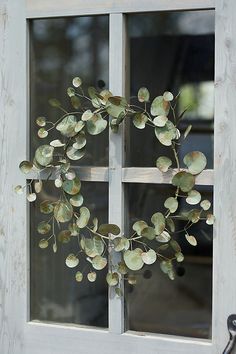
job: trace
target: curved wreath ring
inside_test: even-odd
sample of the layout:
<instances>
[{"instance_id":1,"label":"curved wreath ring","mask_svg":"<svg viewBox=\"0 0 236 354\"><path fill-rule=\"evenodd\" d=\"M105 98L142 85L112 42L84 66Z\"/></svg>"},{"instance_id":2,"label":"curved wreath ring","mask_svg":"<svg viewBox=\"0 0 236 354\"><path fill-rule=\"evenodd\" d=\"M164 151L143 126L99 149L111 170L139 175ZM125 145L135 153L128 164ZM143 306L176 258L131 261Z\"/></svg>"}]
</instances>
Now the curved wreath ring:
<instances>
[{"instance_id":1,"label":"curved wreath ring","mask_svg":"<svg viewBox=\"0 0 236 354\"><path fill-rule=\"evenodd\" d=\"M63 113L56 122L50 122L44 117L38 117L35 123L39 126L38 137L43 140L55 128L61 135L61 139L52 140L49 144L42 144L36 149L33 161L22 161L18 167L25 175L32 171L37 173L37 180L31 180L24 186L15 186L15 192L21 195L26 188L28 202L34 202L42 190L43 182L40 178L41 172L56 173L55 185L60 191L60 198L56 201L45 200L40 203L40 212L45 215L45 221L40 222L37 226L37 231L42 237L39 242L39 246L42 250L52 245L53 252L57 252L58 242L67 243L74 237L78 238L78 250L74 253L68 254L65 260L66 267L77 268L75 278L77 282L81 282L85 276L90 282L94 282L97 276L96 272L107 267L109 257L109 263L106 279L109 286L114 287L117 295L122 296L121 280L127 280L131 285L136 283L135 272L140 270L146 264L150 265L159 260L161 269L172 281L175 276L174 263L183 261L184 257L179 244L175 239L177 234L184 231L187 242L193 246L197 246L197 238L190 233L191 227L200 220L205 220L207 224L212 225L215 218L210 211L211 201L202 199L200 192L194 189L196 176L204 170L207 164L206 156L200 151L189 152L184 158L185 169L180 168L177 146L182 144L191 130L190 124L182 135L178 128L180 120L183 119L186 110L177 117L176 106L179 94L175 98L171 92L165 92L150 102L150 95L148 89L144 87L139 89L137 97L143 108L127 102L124 97L114 96L107 90L98 91L93 87L89 87L86 95L83 89L81 78L75 77L72 82L74 87L68 87L67 92L74 110L68 113L57 99L50 99L49 104ZM158 211L152 215L149 223L140 219L132 225L133 234L127 236L122 233L119 226L114 224L102 224L96 217L92 218L89 210L84 204L83 196L80 194L81 182L69 162L82 159L86 152L86 134L97 135L103 132L109 124L114 133L118 132L119 125L126 119L132 119L134 126L139 129L144 129L146 125L151 126L159 143L172 149L177 169L173 170L172 185L176 188L174 194L165 200L164 205L166 212L162 213ZM185 216L186 223L182 230L176 230L173 215L179 207L179 198L184 198L186 203L195 206ZM171 158L164 156L159 156L156 161L156 167L163 173L168 172L173 164ZM89 272L85 273L79 270L80 257L84 257L88 263ZM121 261L116 264L112 263L111 251L121 253Z\"/></svg>"}]
</instances>

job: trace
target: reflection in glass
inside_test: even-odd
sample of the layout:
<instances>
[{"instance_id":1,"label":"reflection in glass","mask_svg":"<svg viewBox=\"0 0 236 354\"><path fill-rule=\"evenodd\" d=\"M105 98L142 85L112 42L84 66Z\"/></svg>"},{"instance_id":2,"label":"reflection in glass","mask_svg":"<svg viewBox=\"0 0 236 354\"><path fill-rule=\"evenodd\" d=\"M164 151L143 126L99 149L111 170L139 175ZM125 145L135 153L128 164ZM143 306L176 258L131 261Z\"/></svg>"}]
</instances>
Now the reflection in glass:
<instances>
[{"instance_id":1,"label":"reflection in glass","mask_svg":"<svg viewBox=\"0 0 236 354\"><path fill-rule=\"evenodd\" d=\"M176 95L181 93L177 106L177 111L179 114L188 107L185 117L181 122L180 129L182 133L189 124L193 125L191 133L179 150L179 154L182 158L186 152L200 149L206 155L208 162L207 168L213 168L213 130L214 96L214 11L188 11L184 12L166 12L147 14L133 14L128 16L128 29L130 53L130 95L132 104L139 104L135 98L140 87L145 86L150 90L151 100L168 89ZM155 136L152 128L148 126L142 132L130 124L129 138L126 143L127 156L126 165L131 166L155 166L156 158L162 154L172 156L169 149L159 144Z\"/></svg>"},{"instance_id":2,"label":"reflection in glass","mask_svg":"<svg viewBox=\"0 0 236 354\"><path fill-rule=\"evenodd\" d=\"M74 110L66 93L67 88L72 85L72 78L79 75L83 80L83 87L86 91L89 86L95 86L98 88L108 88L109 84L108 79L108 49L109 45L108 40L108 16L89 16L87 17L75 17L47 19L38 19L30 21L30 97L31 109L30 113L31 117L31 153L32 157L38 145L37 128L35 125L35 119L39 116L46 116L50 121L55 122L63 113L56 109L49 106L48 100L55 97L61 101L63 107L68 111ZM104 166L108 164L108 129L101 134L93 137L88 135L86 156L79 161L79 165L91 165ZM45 143L59 137L50 135L45 139Z\"/></svg>"},{"instance_id":3,"label":"reflection in glass","mask_svg":"<svg viewBox=\"0 0 236 354\"><path fill-rule=\"evenodd\" d=\"M53 253L52 246L45 249L39 249L38 243L42 236L37 233L36 227L39 222L45 219L45 214L40 214L39 209L40 199L38 198L36 202L31 204L30 217L31 215L31 259L30 263L31 269L30 275L31 293L31 320L51 321L62 323L69 323L107 328L108 326L108 309L107 286L105 278L106 270L97 272L97 282L91 283L86 279L87 273L91 270L88 262L84 261L84 257L78 255L80 262L76 268L67 268L64 262L69 253L76 253L78 241L76 236L72 237L69 243L64 243L57 242L58 248L57 253ZM86 201L85 205L89 208L93 217L96 216L104 222L107 222L108 216L108 187L106 183L84 182L82 184L81 193ZM43 200L58 200L58 189L54 187L54 183L50 181L44 183L44 190L41 194ZM82 283L75 282L75 273L79 270L83 272L84 278ZM56 229L57 234L60 231ZM66 228L65 224L62 225Z\"/></svg>"},{"instance_id":4,"label":"reflection in glass","mask_svg":"<svg viewBox=\"0 0 236 354\"><path fill-rule=\"evenodd\" d=\"M191 234L195 236L198 242L198 246L194 247L188 244L186 240L183 232L175 235L175 238L181 246L185 259L183 263L175 263L175 269L177 274L176 278L173 282L164 274L160 271L159 261L153 265L144 267L140 272L135 286L127 285L126 292L127 328L130 330L178 335L192 337L207 338L211 337L212 264L212 227L207 224L202 220L191 227ZM166 210L163 205L166 198L173 194L173 187L169 185L135 184L128 184L126 192L129 214L128 219L130 222L129 228L136 221L140 219L150 223L150 218L153 213L157 211L163 212ZM180 207L175 218L176 230L181 230L187 222L182 220L181 214L194 208L185 202L184 198L179 198ZM196 188L202 195L202 199L208 199L212 202L213 192L212 187L206 186L196 186ZM157 247L155 241L153 247Z\"/></svg>"}]
</instances>

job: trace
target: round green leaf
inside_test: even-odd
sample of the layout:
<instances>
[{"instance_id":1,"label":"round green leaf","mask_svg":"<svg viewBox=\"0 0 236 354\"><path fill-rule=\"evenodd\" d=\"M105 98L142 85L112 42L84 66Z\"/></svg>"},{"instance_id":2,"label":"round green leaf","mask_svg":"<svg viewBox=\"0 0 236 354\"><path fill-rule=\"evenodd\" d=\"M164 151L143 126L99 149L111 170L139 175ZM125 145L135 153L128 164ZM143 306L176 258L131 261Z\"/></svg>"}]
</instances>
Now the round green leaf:
<instances>
[{"instance_id":1,"label":"round green leaf","mask_svg":"<svg viewBox=\"0 0 236 354\"><path fill-rule=\"evenodd\" d=\"M135 222L132 227L135 232L140 236L143 230L148 227L147 223L145 221L141 220L136 222Z\"/></svg>"},{"instance_id":2,"label":"round green leaf","mask_svg":"<svg viewBox=\"0 0 236 354\"><path fill-rule=\"evenodd\" d=\"M97 135L101 133L102 131L106 129L107 125L107 120L103 119L101 115L102 114L93 114L92 118L88 120L86 125L88 133L92 135Z\"/></svg>"},{"instance_id":3,"label":"round green leaf","mask_svg":"<svg viewBox=\"0 0 236 354\"><path fill-rule=\"evenodd\" d=\"M66 145L63 143L58 139L57 139L55 140L54 140L50 142L50 146L52 146L56 148L58 147L62 147Z\"/></svg>"},{"instance_id":4,"label":"round green leaf","mask_svg":"<svg viewBox=\"0 0 236 354\"><path fill-rule=\"evenodd\" d=\"M68 225L70 226L68 226L70 233L71 231L71 236L75 236L79 235L80 230L75 222L74 222Z\"/></svg>"},{"instance_id":5,"label":"round green leaf","mask_svg":"<svg viewBox=\"0 0 236 354\"><path fill-rule=\"evenodd\" d=\"M137 279L135 275L128 275L128 283L131 285L135 285L137 283Z\"/></svg>"},{"instance_id":6,"label":"round green leaf","mask_svg":"<svg viewBox=\"0 0 236 354\"><path fill-rule=\"evenodd\" d=\"M72 96L71 98L70 96L71 103L74 108L77 109L81 106L81 104L80 100L78 96Z\"/></svg>"},{"instance_id":7,"label":"round green leaf","mask_svg":"<svg viewBox=\"0 0 236 354\"><path fill-rule=\"evenodd\" d=\"M164 205L168 210L169 208L170 213L175 213L178 208L178 203L177 199L173 197L168 197L170 198L167 198L164 204Z\"/></svg>"},{"instance_id":8,"label":"round green leaf","mask_svg":"<svg viewBox=\"0 0 236 354\"><path fill-rule=\"evenodd\" d=\"M73 115L67 115L56 127L56 129L64 136L68 137L72 137L76 135L75 126L76 128L77 122L76 117Z\"/></svg>"},{"instance_id":9,"label":"round green leaf","mask_svg":"<svg viewBox=\"0 0 236 354\"><path fill-rule=\"evenodd\" d=\"M36 193L31 193L27 195L27 200L30 202L34 202L37 198Z\"/></svg>"},{"instance_id":10,"label":"round green leaf","mask_svg":"<svg viewBox=\"0 0 236 354\"><path fill-rule=\"evenodd\" d=\"M159 242L169 242L171 238L170 234L166 231L163 231L161 234L156 237L156 240Z\"/></svg>"},{"instance_id":11,"label":"round green leaf","mask_svg":"<svg viewBox=\"0 0 236 354\"><path fill-rule=\"evenodd\" d=\"M143 252L141 255L142 259L144 263L149 265L155 263L157 259L157 257L156 252L152 249L151 249L147 252Z\"/></svg>"},{"instance_id":12,"label":"round green leaf","mask_svg":"<svg viewBox=\"0 0 236 354\"><path fill-rule=\"evenodd\" d=\"M71 97L75 96L75 89L72 87L68 87L67 90L67 94L70 98Z\"/></svg>"},{"instance_id":13,"label":"round green leaf","mask_svg":"<svg viewBox=\"0 0 236 354\"><path fill-rule=\"evenodd\" d=\"M191 205L195 205L199 203L201 200L201 195L198 191L194 190L190 190L192 191L188 192L188 197L186 198L186 202Z\"/></svg>"},{"instance_id":14,"label":"round green leaf","mask_svg":"<svg viewBox=\"0 0 236 354\"><path fill-rule=\"evenodd\" d=\"M54 216L57 221L61 223L64 223L70 221L73 215L73 208L69 202L65 201L58 201L55 206L54 211Z\"/></svg>"},{"instance_id":15,"label":"round green leaf","mask_svg":"<svg viewBox=\"0 0 236 354\"><path fill-rule=\"evenodd\" d=\"M200 203L200 207L201 206L204 211L205 209L205 211L210 209L211 205L211 202L208 200L204 200Z\"/></svg>"},{"instance_id":16,"label":"round green leaf","mask_svg":"<svg viewBox=\"0 0 236 354\"><path fill-rule=\"evenodd\" d=\"M214 215L209 213L210 214L207 214L206 224L207 223L209 225L213 225L215 221L215 216Z\"/></svg>"},{"instance_id":17,"label":"round green leaf","mask_svg":"<svg viewBox=\"0 0 236 354\"><path fill-rule=\"evenodd\" d=\"M81 183L79 178L77 177L72 180L68 180L68 179L64 181L62 187L63 189L67 194L74 195L78 194L81 188Z\"/></svg>"},{"instance_id":18,"label":"round green leaf","mask_svg":"<svg viewBox=\"0 0 236 354\"><path fill-rule=\"evenodd\" d=\"M152 115L155 116L163 115L166 116L168 115L170 108L170 104L168 101L164 100L163 96L157 96L153 101L151 105L151 110L150 110Z\"/></svg>"},{"instance_id":19,"label":"round green leaf","mask_svg":"<svg viewBox=\"0 0 236 354\"><path fill-rule=\"evenodd\" d=\"M172 101L174 98L173 94L171 92L167 91L165 93L164 91L163 97L165 101Z\"/></svg>"},{"instance_id":20,"label":"round green leaf","mask_svg":"<svg viewBox=\"0 0 236 354\"><path fill-rule=\"evenodd\" d=\"M195 237L193 235L185 234L185 237L189 244L193 246L197 246L197 241Z\"/></svg>"},{"instance_id":21,"label":"round green leaf","mask_svg":"<svg viewBox=\"0 0 236 354\"><path fill-rule=\"evenodd\" d=\"M42 190L43 184L41 180L37 180L39 181L34 181L34 188L36 193L40 193Z\"/></svg>"},{"instance_id":22,"label":"round green leaf","mask_svg":"<svg viewBox=\"0 0 236 354\"><path fill-rule=\"evenodd\" d=\"M36 120L36 124L41 127L44 127L46 124L46 118L44 117L38 117Z\"/></svg>"},{"instance_id":23,"label":"round green leaf","mask_svg":"<svg viewBox=\"0 0 236 354\"><path fill-rule=\"evenodd\" d=\"M154 214L153 214L151 218L151 222L153 223L155 227L155 231L156 235L159 235L164 231L165 227L165 218L163 214L159 212L158 212Z\"/></svg>"},{"instance_id":24,"label":"round green leaf","mask_svg":"<svg viewBox=\"0 0 236 354\"><path fill-rule=\"evenodd\" d=\"M101 224L98 229L98 232L103 235L108 235L110 233L114 235L119 235L120 233L120 229L117 225L113 224Z\"/></svg>"},{"instance_id":25,"label":"round green leaf","mask_svg":"<svg viewBox=\"0 0 236 354\"><path fill-rule=\"evenodd\" d=\"M97 277L97 276L95 272L90 272L87 274L87 278L89 282L95 282Z\"/></svg>"},{"instance_id":26,"label":"round green leaf","mask_svg":"<svg viewBox=\"0 0 236 354\"><path fill-rule=\"evenodd\" d=\"M81 194L77 194L70 198L70 202L72 206L76 207L80 207L83 203L83 196Z\"/></svg>"},{"instance_id":27,"label":"round green leaf","mask_svg":"<svg viewBox=\"0 0 236 354\"><path fill-rule=\"evenodd\" d=\"M134 126L139 129L144 129L145 127L146 122L148 121L148 117L143 113L137 113L134 115L133 122Z\"/></svg>"},{"instance_id":28,"label":"round green leaf","mask_svg":"<svg viewBox=\"0 0 236 354\"><path fill-rule=\"evenodd\" d=\"M66 243L70 242L72 233L71 232L70 230L64 230L60 231L57 237L59 242L66 244Z\"/></svg>"},{"instance_id":29,"label":"round green leaf","mask_svg":"<svg viewBox=\"0 0 236 354\"><path fill-rule=\"evenodd\" d=\"M74 77L72 83L75 88L76 86L76 88L81 86L82 85L82 81L80 77Z\"/></svg>"},{"instance_id":30,"label":"round green leaf","mask_svg":"<svg viewBox=\"0 0 236 354\"><path fill-rule=\"evenodd\" d=\"M72 146L71 146L67 148L66 154L69 159L75 161L80 159L84 156L86 152L85 149L76 149Z\"/></svg>"},{"instance_id":31,"label":"round green leaf","mask_svg":"<svg viewBox=\"0 0 236 354\"><path fill-rule=\"evenodd\" d=\"M86 110L82 115L81 119L84 121L86 121L92 118L94 114L93 113L91 110Z\"/></svg>"},{"instance_id":32,"label":"round green leaf","mask_svg":"<svg viewBox=\"0 0 236 354\"><path fill-rule=\"evenodd\" d=\"M48 222L44 221L43 221L39 223L37 227L37 229L38 233L42 234L46 234L49 233L50 229L51 231L51 226Z\"/></svg>"},{"instance_id":33,"label":"round green leaf","mask_svg":"<svg viewBox=\"0 0 236 354\"><path fill-rule=\"evenodd\" d=\"M107 272L106 280L109 286L116 286L119 282L119 277L118 273L114 272L109 272L108 274Z\"/></svg>"},{"instance_id":34,"label":"round green leaf","mask_svg":"<svg viewBox=\"0 0 236 354\"><path fill-rule=\"evenodd\" d=\"M119 114L125 114L125 110L127 106L127 102L125 98L119 97L118 96L118 101L114 95L113 97L109 97L107 102L106 105L106 110L108 114L115 118L117 118L121 115Z\"/></svg>"},{"instance_id":35,"label":"round green leaf","mask_svg":"<svg viewBox=\"0 0 236 354\"><path fill-rule=\"evenodd\" d=\"M184 192L188 192L192 189L195 184L195 177L190 173L185 171L181 171L174 175L174 176L172 179L172 184L177 187L178 187Z\"/></svg>"},{"instance_id":36,"label":"round green leaf","mask_svg":"<svg viewBox=\"0 0 236 354\"><path fill-rule=\"evenodd\" d=\"M83 274L79 271L77 271L75 275L75 278L77 282L82 282L83 278Z\"/></svg>"},{"instance_id":37,"label":"round green leaf","mask_svg":"<svg viewBox=\"0 0 236 354\"><path fill-rule=\"evenodd\" d=\"M124 237L115 237L117 238L113 239L114 249L117 253L118 252L125 250L129 250L128 249L130 245L130 243L128 239Z\"/></svg>"},{"instance_id":38,"label":"round green leaf","mask_svg":"<svg viewBox=\"0 0 236 354\"><path fill-rule=\"evenodd\" d=\"M32 170L33 166L33 164L29 161L22 161L19 166L20 171L25 174L27 174Z\"/></svg>"},{"instance_id":39,"label":"round green leaf","mask_svg":"<svg viewBox=\"0 0 236 354\"><path fill-rule=\"evenodd\" d=\"M98 255L102 255L104 251L104 244L100 236L95 236L92 238L85 238L83 237L80 242L81 248L83 249L87 256L92 257L94 257Z\"/></svg>"},{"instance_id":40,"label":"round green leaf","mask_svg":"<svg viewBox=\"0 0 236 354\"><path fill-rule=\"evenodd\" d=\"M166 220L166 224L168 228L171 232L175 232L175 225L173 219L171 217L167 217Z\"/></svg>"},{"instance_id":41,"label":"round green leaf","mask_svg":"<svg viewBox=\"0 0 236 354\"><path fill-rule=\"evenodd\" d=\"M40 138L44 138L48 136L48 131L44 129L46 128L40 128L38 131L38 137Z\"/></svg>"},{"instance_id":42,"label":"round green leaf","mask_svg":"<svg viewBox=\"0 0 236 354\"><path fill-rule=\"evenodd\" d=\"M19 194L23 194L24 191L22 186L21 185L17 185L14 189L15 193L21 195Z\"/></svg>"},{"instance_id":43,"label":"round green leaf","mask_svg":"<svg viewBox=\"0 0 236 354\"><path fill-rule=\"evenodd\" d=\"M41 145L36 149L35 156L36 162L40 164L42 166L46 166L50 164L53 160L53 155L54 149L52 146L48 145Z\"/></svg>"},{"instance_id":44,"label":"round green leaf","mask_svg":"<svg viewBox=\"0 0 236 354\"><path fill-rule=\"evenodd\" d=\"M81 229L87 226L88 223L90 218L90 213L89 209L85 207L81 207L80 210L80 216L78 217L76 222L79 228Z\"/></svg>"},{"instance_id":45,"label":"round green leaf","mask_svg":"<svg viewBox=\"0 0 236 354\"><path fill-rule=\"evenodd\" d=\"M39 248L43 249L47 248L49 244L47 240L45 239L41 239L39 242Z\"/></svg>"},{"instance_id":46,"label":"round green leaf","mask_svg":"<svg viewBox=\"0 0 236 354\"><path fill-rule=\"evenodd\" d=\"M191 174L196 175L200 173L205 169L207 162L207 160L205 156L202 152L197 151L193 151L185 155L185 156L183 160L185 164L188 168L188 170Z\"/></svg>"},{"instance_id":47,"label":"round green leaf","mask_svg":"<svg viewBox=\"0 0 236 354\"><path fill-rule=\"evenodd\" d=\"M153 240L155 238L156 234L156 232L154 228L152 227L148 227L150 226L146 227L141 231L141 236L142 236L150 240Z\"/></svg>"},{"instance_id":48,"label":"round green leaf","mask_svg":"<svg viewBox=\"0 0 236 354\"><path fill-rule=\"evenodd\" d=\"M66 267L73 268L75 267L79 264L79 260L77 256L72 253L68 255L65 261L65 264L68 266Z\"/></svg>"},{"instance_id":49,"label":"round green leaf","mask_svg":"<svg viewBox=\"0 0 236 354\"><path fill-rule=\"evenodd\" d=\"M122 275L124 275L128 273L128 269L123 261L121 262L119 262L118 265L118 272Z\"/></svg>"},{"instance_id":50,"label":"round green leaf","mask_svg":"<svg viewBox=\"0 0 236 354\"><path fill-rule=\"evenodd\" d=\"M162 172L167 172L169 168L172 164L172 162L168 157L164 156L160 156L156 161L156 167Z\"/></svg>"},{"instance_id":51,"label":"round green leaf","mask_svg":"<svg viewBox=\"0 0 236 354\"><path fill-rule=\"evenodd\" d=\"M73 143L73 148L78 149L82 149L86 144L86 139L85 134L82 130L75 139L76 140L74 144Z\"/></svg>"},{"instance_id":52,"label":"round green leaf","mask_svg":"<svg viewBox=\"0 0 236 354\"><path fill-rule=\"evenodd\" d=\"M160 143L165 146L171 146L172 144L172 140L176 138L176 132L177 132L176 128L172 122L168 120L165 125L164 127L156 127L155 130L155 134Z\"/></svg>"},{"instance_id":53,"label":"round green leaf","mask_svg":"<svg viewBox=\"0 0 236 354\"><path fill-rule=\"evenodd\" d=\"M75 130L76 133L80 132L84 127L85 125L86 124L82 121L78 121L76 125L74 130Z\"/></svg>"},{"instance_id":54,"label":"round green leaf","mask_svg":"<svg viewBox=\"0 0 236 354\"><path fill-rule=\"evenodd\" d=\"M168 120L169 119L165 116L161 115L162 116L158 116L153 119L153 122L155 126L160 127L164 127L166 124Z\"/></svg>"},{"instance_id":55,"label":"round green leaf","mask_svg":"<svg viewBox=\"0 0 236 354\"><path fill-rule=\"evenodd\" d=\"M48 101L51 106L55 108L57 108L61 106L61 104L59 100L55 98L50 98L52 99L48 99L50 100Z\"/></svg>"},{"instance_id":56,"label":"round green leaf","mask_svg":"<svg viewBox=\"0 0 236 354\"><path fill-rule=\"evenodd\" d=\"M188 214L188 220L192 222L193 223L197 223L200 219L201 211L197 209L192 209Z\"/></svg>"},{"instance_id":57,"label":"round green leaf","mask_svg":"<svg viewBox=\"0 0 236 354\"><path fill-rule=\"evenodd\" d=\"M132 251L128 250L124 252L124 261L127 267L131 270L135 271L139 270L143 267L144 263L141 256L143 252L142 249L138 248L137 248L133 250Z\"/></svg>"},{"instance_id":58,"label":"round green leaf","mask_svg":"<svg viewBox=\"0 0 236 354\"><path fill-rule=\"evenodd\" d=\"M138 92L138 98L139 102L148 102L150 97L150 94L147 88L145 87L141 87Z\"/></svg>"},{"instance_id":59,"label":"round green leaf","mask_svg":"<svg viewBox=\"0 0 236 354\"><path fill-rule=\"evenodd\" d=\"M92 261L92 266L93 264L94 269L99 270L101 270L105 268L107 264L107 260L106 258L99 255L97 256L95 256Z\"/></svg>"},{"instance_id":60,"label":"round green leaf","mask_svg":"<svg viewBox=\"0 0 236 354\"><path fill-rule=\"evenodd\" d=\"M53 204L50 201L46 200L40 203L40 212L44 214L49 214L53 212L54 208Z\"/></svg>"}]
</instances>

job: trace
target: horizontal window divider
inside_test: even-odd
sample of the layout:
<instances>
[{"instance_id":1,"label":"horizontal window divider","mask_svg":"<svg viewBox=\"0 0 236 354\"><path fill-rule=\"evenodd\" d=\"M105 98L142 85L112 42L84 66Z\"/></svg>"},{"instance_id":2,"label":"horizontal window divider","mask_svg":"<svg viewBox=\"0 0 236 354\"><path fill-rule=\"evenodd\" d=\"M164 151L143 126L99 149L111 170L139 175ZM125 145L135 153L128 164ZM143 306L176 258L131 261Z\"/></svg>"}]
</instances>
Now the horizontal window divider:
<instances>
[{"instance_id":1,"label":"horizontal window divider","mask_svg":"<svg viewBox=\"0 0 236 354\"><path fill-rule=\"evenodd\" d=\"M82 181L101 182L108 182L108 167L101 167L81 166L82 167L71 166L71 167L76 173ZM45 180L49 179L50 180L54 180L57 178L57 174L58 173L54 172L50 175L51 174L47 171L40 173L40 179ZM37 174L33 172L34 173L30 173L27 175L27 179L38 179L38 178Z\"/></svg>"},{"instance_id":2,"label":"horizontal window divider","mask_svg":"<svg viewBox=\"0 0 236 354\"><path fill-rule=\"evenodd\" d=\"M161 11L184 10L195 10L214 9L215 5L215 0L157 0L135 0L121 0L117 1L109 0L89 0L85 1L71 0L68 7L68 1L64 0L57 0L56 7L54 2L46 0L26 0L26 17L29 18L56 17L92 15L102 14L123 13L148 12Z\"/></svg>"},{"instance_id":3,"label":"horizontal window divider","mask_svg":"<svg viewBox=\"0 0 236 354\"><path fill-rule=\"evenodd\" d=\"M164 173L160 172L157 168L147 167L126 167L122 169L122 183L142 183L165 184L170 184L173 176L177 172L177 168ZM210 170L204 170L200 175L196 176L196 185L213 185L214 181L214 171L209 169Z\"/></svg>"}]
</instances>

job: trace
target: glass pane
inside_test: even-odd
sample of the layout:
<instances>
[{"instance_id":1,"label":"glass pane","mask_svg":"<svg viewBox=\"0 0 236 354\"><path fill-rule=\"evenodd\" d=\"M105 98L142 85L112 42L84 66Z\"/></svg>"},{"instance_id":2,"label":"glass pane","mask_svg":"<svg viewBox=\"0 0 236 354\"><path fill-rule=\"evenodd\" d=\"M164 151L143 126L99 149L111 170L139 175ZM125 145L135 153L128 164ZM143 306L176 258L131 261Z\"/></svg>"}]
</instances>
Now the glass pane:
<instances>
[{"instance_id":1,"label":"glass pane","mask_svg":"<svg viewBox=\"0 0 236 354\"><path fill-rule=\"evenodd\" d=\"M184 262L175 264L176 278L172 282L160 269L159 261L153 265L144 267L139 274L136 285L126 285L126 292L127 327L131 330L146 332L150 332L204 338L211 338L212 276L212 227L208 225L202 220L190 228L192 234L197 238L198 246L194 247L188 244L186 240L183 232L175 234L175 238L179 243L185 258ZM169 185L135 184L127 184L126 189L128 203L130 227L138 219L144 220L150 223L150 218L153 213L157 211L165 212L166 210L163 206L165 199L173 194L173 187ZM180 206L178 210L178 214L175 218L176 230L181 230L186 223L179 215L193 208L185 203L184 198L179 199ZM212 202L213 190L211 186L196 186L196 188L202 195L202 199L208 199ZM156 248L156 240L154 244L149 245ZM137 247L144 247L137 243Z\"/></svg>"},{"instance_id":2,"label":"glass pane","mask_svg":"<svg viewBox=\"0 0 236 354\"><path fill-rule=\"evenodd\" d=\"M180 158L188 151L199 149L206 155L208 162L207 168L213 168L213 130L214 96L214 11L188 11L184 12L166 12L147 14L133 14L128 17L128 29L130 53L130 95L132 104L141 105L135 97L139 88L145 86L150 90L150 101L167 90L171 91L175 95L181 92L176 109L178 115L188 107L185 117L180 123L180 131L183 132L189 124L193 125L192 131L179 150ZM127 147L126 166L154 166L157 157L163 154L167 156L172 154L169 148L160 144L156 138L153 129L149 125L143 130L136 129L130 122L129 138L126 143Z\"/></svg>"},{"instance_id":3,"label":"glass pane","mask_svg":"<svg viewBox=\"0 0 236 354\"><path fill-rule=\"evenodd\" d=\"M39 249L38 244L42 236L37 233L36 226L40 221L45 220L45 214L40 214L39 209L39 205L42 200L38 198L35 203L31 203L31 265L31 319L35 320L50 321L62 323L69 323L108 328L108 298L107 294L108 290L105 278L106 270L97 272L97 282L91 283L86 279L87 273L91 270L88 265L83 256L78 255L80 262L76 268L67 268L64 262L69 253L76 253L77 249L79 250L77 236L71 237L70 243L61 243L57 241L58 250L55 254L52 249L53 240L50 240L50 246L45 249ZM107 222L108 216L108 186L106 183L84 182L82 184L81 193L86 201L85 205L91 210L92 217L97 216L102 222ZM42 199L54 200L58 200L58 190L52 181L44 182L44 190L40 195ZM75 282L75 273L78 271L83 272L84 278L82 283ZM59 231L56 226L56 233L58 236ZM62 228L66 227L64 223ZM82 234L86 234L85 230Z\"/></svg>"},{"instance_id":4,"label":"glass pane","mask_svg":"<svg viewBox=\"0 0 236 354\"><path fill-rule=\"evenodd\" d=\"M108 16L89 16L87 17L74 17L50 19L38 19L30 21L30 98L31 108L30 112L31 116L31 151L32 157L38 144L37 133L38 128L34 125L35 119L39 116L43 116L48 117L50 121L55 122L59 117L63 115L59 110L49 106L48 101L51 98L58 98L67 111L71 112L74 110L66 93L67 88L73 84L71 82L74 76L80 76L83 80L83 86L86 91L89 86L95 86L101 88L108 88L109 84L108 79L108 62L109 40L108 33L109 21ZM101 134L94 136L87 135L87 152L84 158L79 161L79 165L89 165L106 166L108 163L108 129ZM43 140L46 142L58 138L55 133L51 133L48 137Z\"/></svg>"}]
</instances>

